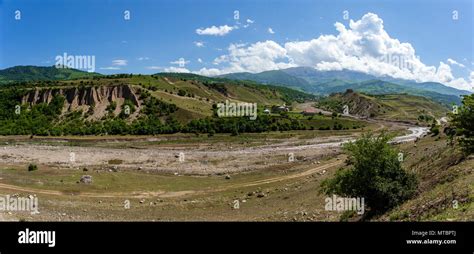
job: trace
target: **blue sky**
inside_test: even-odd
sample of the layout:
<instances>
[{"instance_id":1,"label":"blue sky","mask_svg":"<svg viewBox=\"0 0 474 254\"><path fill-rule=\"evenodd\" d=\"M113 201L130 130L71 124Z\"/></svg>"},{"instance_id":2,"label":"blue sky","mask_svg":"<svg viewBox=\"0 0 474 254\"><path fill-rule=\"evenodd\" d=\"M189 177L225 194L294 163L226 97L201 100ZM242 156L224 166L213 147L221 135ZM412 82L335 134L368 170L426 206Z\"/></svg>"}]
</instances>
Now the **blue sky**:
<instances>
[{"instance_id":1,"label":"blue sky","mask_svg":"<svg viewBox=\"0 0 474 254\"><path fill-rule=\"evenodd\" d=\"M300 0L258 1L207 0L197 1L152 1L58 0L0 0L0 69L18 65L54 65L56 56L65 52L70 55L93 55L96 59L96 71L102 73L153 73L169 70L178 70L217 74L241 70L253 72L290 66L301 66L308 62L311 66L326 62L320 68L359 68L358 63L347 65L351 48L341 49L322 39L309 48L300 42L310 42L322 35L338 36L335 23L340 23L350 30L350 20L357 22L369 12L377 16L366 16L365 22L378 22L383 19L383 29L389 36L385 43L393 45L394 40L411 45L427 72L430 66L436 67L431 74L412 74L417 77L428 76L437 81L460 87L472 84L470 78L474 77L473 28L473 3L469 0L423 0L369 1L365 0L351 1L304 1ZM197 29L212 28L227 26L232 31L221 35L198 34ZM367 24L351 35L366 33L361 29L371 29ZM318 55L319 51L335 50L332 54ZM175 63L180 57L186 61L183 67ZM123 19L125 10L130 11L130 20ZM15 16L17 10L21 11L21 19L16 21ZM234 19L234 10L239 10L239 20ZM453 19L453 11L458 11L458 20ZM381 37L370 44L385 40L382 32ZM349 20L344 19L344 11L348 11ZM305 58L296 56L300 49ZM463 78L467 84L461 84L458 78ZM254 61L256 65L249 65L247 61ZM381 72L372 68L368 72ZM363 45L364 51L372 49ZM261 52L270 54L262 57ZM228 49L231 45L235 46L233 50Z\"/></svg>"}]
</instances>

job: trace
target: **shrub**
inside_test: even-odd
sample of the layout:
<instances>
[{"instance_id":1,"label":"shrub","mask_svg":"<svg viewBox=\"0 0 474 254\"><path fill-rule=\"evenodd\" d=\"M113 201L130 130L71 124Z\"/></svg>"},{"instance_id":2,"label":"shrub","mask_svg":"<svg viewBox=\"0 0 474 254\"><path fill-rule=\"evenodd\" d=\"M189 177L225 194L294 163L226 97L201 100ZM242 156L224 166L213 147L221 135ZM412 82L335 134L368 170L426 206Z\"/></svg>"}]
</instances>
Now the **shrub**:
<instances>
[{"instance_id":1,"label":"shrub","mask_svg":"<svg viewBox=\"0 0 474 254\"><path fill-rule=\"evenodd\" d=\"M369 218L376 214L380 214L396 206L414 195L417 187L417 181L414 175L405 171L402 167L401 163L398 159L398 152L387 143L391 139L387 134L383 133L375 137L370 133L364 135L359 139L354 142L346 143L342 148L349 156L346 162L350 168L338 170L333 178L323 181L322 186L322 191L327 194L334 194L349 197L364 197L369 211L365 218Z\"/></svg>"},{"instance_id":2,"label":"shrub","mask_svg":"<svg viewBox=\"0 0 474 254\"><path fill-rule=\"evenodd\" d=\"M28 169L28 171L34 171L38 170L38 168L36 164L29 164Z\"/></svg>"},{"instance_id":3,"label":"shrub","mask_svg":"<svg viewBox=\"0 0 474 254\"><path fill-rule=\"evenodd\" d=\"M462 104L459 108L457 114L451 114L451 125L455 130L450 133L452 137L456 135L460 136L459 143L463 150L466 154L470 154L474 152L474 94L463 97Z\"/></svg>"}]
</instances>

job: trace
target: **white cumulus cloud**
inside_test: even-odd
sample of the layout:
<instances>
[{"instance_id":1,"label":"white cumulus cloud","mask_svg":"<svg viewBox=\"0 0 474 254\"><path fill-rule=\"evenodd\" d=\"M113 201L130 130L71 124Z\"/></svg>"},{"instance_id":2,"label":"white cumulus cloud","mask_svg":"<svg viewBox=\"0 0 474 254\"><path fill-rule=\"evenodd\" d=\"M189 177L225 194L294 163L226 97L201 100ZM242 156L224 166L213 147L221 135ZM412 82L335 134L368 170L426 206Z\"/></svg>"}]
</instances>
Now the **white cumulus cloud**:
<instances>
[{"instance_id":1,"label":"white cumulus cloud","mask_svg":"<svg viewBox=\"0 0 474 254\"><path fill-rule=\"evenodd\" d=\"M194 43L196 47L204 47L204 42L199 41L195 41Z\"/></svg>"},{"instance_id":2,"label":"white cumulus cloud","mask_svg":"<svg viewBox=\"0 0 474 254\"><path fill-rule=\"evenodd\" d=\"M273 41L266 41L264 42L258 42L247 47L246 44L232 44L229 46L227 55L222 55L214 59L214 64L218 65L223 64L227 64L227 66L220 70L220 74L236 72L259 72L267 70L280 69L295 67L292 63L288 62L286 49L281 46L277 43Z\"/></svg>"},{"instance_id":3,"label":"white cumulus cloud","mask_svg":"<svg viewBox=\"0 0 474 254\"><path fill-rule=\"evenodd\" d=\"M200 35L206 35L219 36L223 36L229 33L236 28L236 27L225 25L217 27L218 26L213 26L206 28L202 28L196 29L196 33Z\"/></svg>"},{"instance_id":4,"label":"white cumulus cloud","mask_svg":"<svg viewBox=\"0 0 474 254\"><path fill-rule=\"evenodd\" d=\"M438 82L461 89L471 89L470 80L454 77L449 64L454 64L454 60L447 63L439 62L438 66L428 65L422 62L416 54L414 47L409 42L403 42L390 36L384 28L383 20L377 15L373 13L367 13L359 20L350 20L348 27L337 21L334 25L337 33L325 35L306 41L289 41L282 45L270 40L262 42L257 42L246 46L231 44L226 55L222 55L215 59L214 63L222 67L211 72L220 74L232 72L258 72L300 66L312 67L319 70L340 70L345 69L362 72L377 76L387 76L424 82L430 81ZM210 72L207 68L198 72ZM272 31L269 27L268 32Z\"/></svg>"},{"instance_id":5,"label":"white cumulus cloud","mask_svg":"<svg viewBox=\"0 0 474 254\"><path fill-rule=\"evenodd\" d=\"M172 64L183 66L191 62L188 60L183 59L185 58L179 58L178 60L172 61L169 63Z\"/></svg>"},{"instance_id":6,"label":"white cumulus cloud","mask_svg":"<svg viewBox=\"0 0 474 254\"><path fill-rule=\"evenodd\" d=\"M118 67L102 67L99 69L106 70L120 70L120 68Z\"/></svg>"},{"instance_id":7,"label":"white cumulus cloud","mask_svg":"<svg viewBox=\"0 0 474 254\"><path fill-rule=\"evenodd\" d=\"M112 63L112 65L119 66L126 66L127 64L127 60L121 59L116 59L118 60L113 60Z\"/></svg>"},{"instance_id":8,"label":"white cumulus cloud","mask_svg":"<svg viewBox=\"0 0 474 254\"><path fill-rule=\"evenodd\" d=\"M164 72L179 73L190 73L190 71L188 69L180 67L176 67L172 66L172 67L165 68L164 71Z\"/></svg>"},{"instance_id":9,"label":"white cumulus cloud","mask_svg":"<svg viewBox=\"0 0 474 254\"><path fill-rule=\"evenodd\" d=\"M465 68L465 65L462 64L450 58L448 58L447 61L450 65L456 65L460 67Z\"/></svg>"}]
</instances>

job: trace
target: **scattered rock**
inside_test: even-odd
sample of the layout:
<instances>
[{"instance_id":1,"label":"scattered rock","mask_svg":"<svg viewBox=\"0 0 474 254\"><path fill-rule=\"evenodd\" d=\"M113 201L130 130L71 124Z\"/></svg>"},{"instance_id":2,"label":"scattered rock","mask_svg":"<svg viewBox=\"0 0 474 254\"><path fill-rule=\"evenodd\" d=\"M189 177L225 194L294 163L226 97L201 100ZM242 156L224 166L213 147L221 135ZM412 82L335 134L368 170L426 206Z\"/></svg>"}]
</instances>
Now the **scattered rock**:
<instances>
[{"instance_id":1,"label":"scattered rock","mask_svg":"<svg viewBox=\"0 0 474 254\"><path fill-rule=\"evenodd\" d=\"M227 174L225 177L225 179L229 180L230 178L231 180L231 176Z\"/></svg>"},{"instance_id":2,"label":"scattered rock","mask_svg":"<svg viewBox=\"0 0 474 254\"><path fill-rule=\"evenodd\" d=\"M87 184L92 184L92 176L88 175L83 175L80 180L80 183Z\"/></svg>"}]
</instances>

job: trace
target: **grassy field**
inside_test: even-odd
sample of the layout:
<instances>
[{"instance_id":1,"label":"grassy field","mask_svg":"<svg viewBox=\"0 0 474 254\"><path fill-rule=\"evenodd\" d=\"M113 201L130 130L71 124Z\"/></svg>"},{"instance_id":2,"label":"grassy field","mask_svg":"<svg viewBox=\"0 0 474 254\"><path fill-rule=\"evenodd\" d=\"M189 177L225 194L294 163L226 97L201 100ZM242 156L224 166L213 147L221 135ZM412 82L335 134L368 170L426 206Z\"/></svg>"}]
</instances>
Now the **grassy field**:
<instances>
[{"instance_id":1,"label":"grassy field","mask_svg":"<svg viewBox=\"0 0 474 254\"><path fill-rule=\"evenodd\" d=\"M292 220L296 218L307 220L323 219L317 210L321 209L323 200L316 191L319 187L317 183L324 175L317 174L296 178L259 184L262 179L270 179L298 173L309 167L300 163L255 172L249 172L232 175L232 179L227 179L223 176L196 177L192 176L158 175L130 172L87 173L93 176L94 185L76 184L77 179L83 172L62 169L42 168L35 172L27 172L25 168L10 168L1 170L0 174L4 181L29 188L48 190L59 190L62 195L49 195L38 193L41 209L40 215L15 214L19 219L26 220L192 220L276 220ZM85 192L98 194L105 193L127 193L128 196L104 197L84 197ZM134 193L163 194L152 196L134 196ZM130 209L125 209L123 204L128 201L132 203ZM239 210L234 207L237 199L239 203Z\"/></svg>"},{"instance_id":2,"label":"grassy field","mask_svg":"<svg viewBox=\"0 0 474 254\"><path fill-rule=\"evenodd\" d=\"M117 172L62 168L40 165L37 171L27 172L26 165L0 165L0 182L33 190L56 191L52 194L30 191L19 191L0 189L0 193L7 194L20 193L20 195L36 194L40 199L41 212L38 216L25 213L15 214L15 219L30 220L148 220L213 221L217 220L274 221L339 221L342 213L323 210L325 195L320 193L320 184L322 180L333 175L338 167L343 166L344 155L322 158L318 164L313 161L301 161L273 166L262 170L236 173L231 174L230 179L226 179L225 175L215 174L201 176L154 173L131 170ZM453 221L474 219L473 198L474 180L473 176L474 161L473 157L463 158L457 150L446 145L446 138L427 137L416 142L397 145L404 154L403 166L407 170L415 172L420 181L417 196L374 220L390 220L395 221L406 220ZM76 183L85 174L92 175L94 183L90 185ZM230 137L226 142L237 147L241 137ZM340 165L304 173L335 162ZM290 133L273 133L274 137L287 138ZM130 208L124 208L124 202L130 202ZM119 160L108 163L111 165L120 164ZM248 140L254 140L257 136L249 135ZM458 206L453 207L453 200L458 201ZM192 142L198 142L199 136Z\"/></svg>"}]
</instances>

